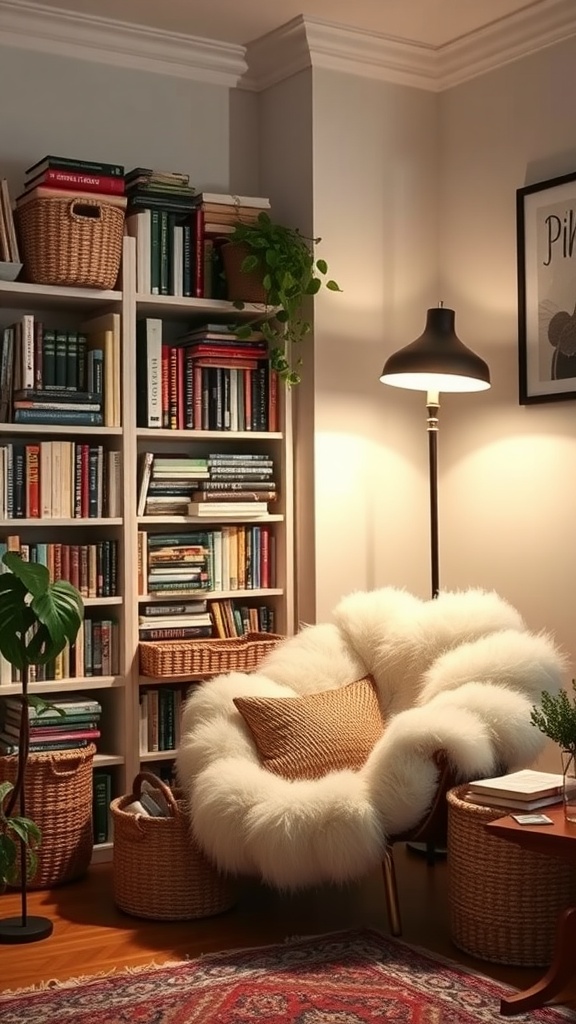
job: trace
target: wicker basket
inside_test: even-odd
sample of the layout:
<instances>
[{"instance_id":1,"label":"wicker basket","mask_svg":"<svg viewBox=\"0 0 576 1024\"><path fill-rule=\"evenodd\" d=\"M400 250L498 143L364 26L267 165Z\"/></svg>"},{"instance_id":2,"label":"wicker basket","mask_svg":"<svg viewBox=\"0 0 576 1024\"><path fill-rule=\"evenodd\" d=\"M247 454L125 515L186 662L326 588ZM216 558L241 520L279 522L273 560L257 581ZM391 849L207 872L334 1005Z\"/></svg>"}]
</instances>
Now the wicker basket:
<instances>
[{"instance_id":1,"label":"wicker basket","mask_svg":"<svg viewBox=\"0 0 576 1024\"><path fill-rule=\"evenodd\" d=\"M249 633L241 637L226 639L213 639L182 641L146 642L139 643L140 659L140 670L143 675L154 677L181 676L194 676L239 671L249 672L255 669L263 658L284 638L278 635L269 633Z\"/></svg>"},{"instance_id":2,"label":"wicker basket","mask_svg":"<svg viewBox=\"0 0 576 1024\"><path fill-rule=\"evenodd\" d=\"M266 291L262 282L263 275L261 271L257 269L248 273L242 271L241 267L244 260L251 252L247 245L239 242L231 242L223 245L221 250L225 276L227 284L227 296L230 301L241 301L257 303L266 303Z\"/></svg>"},{"instance_id":3,"label":"wicker basket","mask_svg":"<svg viewBox=\"0 0 576 1024\"><path fill-rule=\"evenodd\" d=\"M236 903L232 886L208 861L199 850L191 833L185 803L178 790L174 792L152 773L143 772L136 776L132 794L112 800L111 807L114 831L113 858L113 877L114 899L120 909L136 917L172 921L213 916L229 909ZM161 790L172 812L172 817L149 817L124 811L125 807L140 796L144 779Z\"/></svg>"},{"instance_id":4,"label":"wicker basket","mask_svg":"<svg viewBox=\"0 0 576 1024\"><path fill-rule=\"evenodd\" d=\"M546 966L552 960L558 914L576 900L576 874L572 866L557 858L529 851L490 834L484 825L506 813L500 808L478 806L462 799L468 787L461 786L448 792L448 896L452 940L458 948L483 960L519 966Z\"/></svg>"},{"instance_id":5,"label":"wicker basket","mask_svg":"<svg viewBox=\"0 0 576 1024\"><path fill-rule=\"evenodd\" d=\"M46 753L31 753L26 766L25 787L26 815L34 820L42 831L42 843L39 851L37 872L27 885L31 889L50 888L79 878L88 870L93 848L92 813L92 783L93 759L97 748L92 744L87 747ZM14 782L16 778L18 759L15 755L0 757L0 779Z\"/></svg>"},{"instance_id":6,"label":"wicker basket","mask_svg":"<svg viewBox=\"0 0 576 1024\"><path fill-rule=\"evenodd\" d=\"M33 199L16 210L26 278L33 283L64 286L82 286L106 289L114 287L119 273L124 223L124 210L104 201L79 197L74 199L51 197Z\"/></svg>"}]
</instances>

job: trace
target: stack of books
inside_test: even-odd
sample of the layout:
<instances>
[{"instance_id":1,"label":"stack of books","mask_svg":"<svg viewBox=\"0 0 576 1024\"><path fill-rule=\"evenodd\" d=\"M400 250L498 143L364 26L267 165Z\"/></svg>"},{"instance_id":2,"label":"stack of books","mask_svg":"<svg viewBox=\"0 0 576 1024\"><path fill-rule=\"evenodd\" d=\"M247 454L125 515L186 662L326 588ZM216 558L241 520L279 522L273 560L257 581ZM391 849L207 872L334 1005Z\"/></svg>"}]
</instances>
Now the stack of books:
<instances>
[{"instance_id":1,"label":"stack of books","mask_svg":"<svg viewBox=\"0 0 576 1024\"><path fill-rule=\"evenodd\" d=\"M159 641L201 638L210 638L213 634L212 618L207 610L207 600L200 599L175 603L157 603L144 606L143 613L139 617L139 641Z\"/></svg>"},{"instance_id":2,"label":"stack of books","mask_svg":"<svg viewBox=\"0 0 576 1024\"><path fill-rule=\"evenodd\" d=\"M530 811L562 802L563 784L563 774L549 773L526 769L502 776L474 781L468 784L466 799L474 804L526 811Z\"/></svg>"},{"instance_id":3,"label":"stack of books","mask_svg":"<svg viewBox=\"0 0 576 1024\"><path fill-rule=\"evenodd\" d=\"M143 516L187 515L189 502L202 481L209 478L208 464L207 459L173 455L161 456L146 451L142 456L140 462L139 491L137 514Z\"/></svg>"},{"instance_id":4,"label":"stack of books","mask_svg":"<svg viewBox=\"0 0 576 1024\"><path fill-rule=\"evenodd\" d=\"M142 294L181 295L193 295L193 267L195 246L194 203L195 189L190 183L188 174L181 172L168 172L138 167L126 174L126 191L129 203L126 224L127 233L136 239L137 271L137 291Z\"/></svg>"},{"instance_id":5,"label":"stack of books","mask_svg":"<svg viewBox=\"0 0 576 1024\"><path fill-rule=\"evenodd\" d=\"M124 166L117 164L84 160L68 157L49 155L43 158L27 169L25 173L24 191L18 197L16 201L17 209L34 199L43 198L78 199L91 199L125 208L127 203L124 193Z\"/></svg>"},{"instance_id":6,"label":"stack of books","mask_svg":"<svg viewBox=\"0 0 576 1024\"><path fill-rule=\"evenodd\" d=\"M192 594L209 590L211 586L210 567L210 554L207 534L203 532L176 535L156 534L148 536L148 555L147 559L148 581L148 593L163 596L178 593Z\"/></svg>"},{"instance_id":7,"label":"stack of books","mask_svg":"<svg viewBox=\"0 0 576 1024\"><path fill-rule=\"evenodd\" d=\"M268 515L268 503L276 500L277 490L274 478L274 462L270 454L248 453L215 452L207 455L208 479L200 483L194 492L188 507L188 515L200 517L214 515L236 519L244 517L251 518Z\"/></svg>"},{"instance_id":8,"label":"stack of books","mask_svg":"<svg viewBox=\"0 0 576 1024\"><path fill-rule=\"evenodd\" d=\"M202 192L195 197L195 207L201 211L203 216L204 235L223 236L233 233L236 223L254 223L262 211L268 211L271 205L269 198L206 192Z\"/></svg>"},{"instance_id":9,"label":"stack of books","mask_svg":"<svg viewBox=\"0 0 576 1024\"><path fill-rule=\"evenodd\" d=\"M85 747L100 737L99 723L102 711L101 705L95 699L79 694L68 697L50 697L50 706L42 715L35 707L28 707L28 712L30 735L30 752L45 752ZM6 697L1 700L0 715L1 726L0 737L0 754L17 754L19 750L19 739L20 725L23 706L19 698Z\"/></svg>"}]
</instances>

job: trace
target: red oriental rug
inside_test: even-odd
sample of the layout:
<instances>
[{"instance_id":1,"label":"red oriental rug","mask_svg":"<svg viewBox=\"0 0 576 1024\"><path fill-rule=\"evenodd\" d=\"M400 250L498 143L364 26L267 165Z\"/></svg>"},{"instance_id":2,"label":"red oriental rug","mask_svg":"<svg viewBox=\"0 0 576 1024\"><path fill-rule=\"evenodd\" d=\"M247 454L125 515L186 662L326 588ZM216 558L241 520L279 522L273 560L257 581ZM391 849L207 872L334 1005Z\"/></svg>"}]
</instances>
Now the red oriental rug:
<instances>
[{"instance_id":1,"label":"red oriental rug","mask_svg":"<svg viewBox=\"0 0 576 1024\"><path fill-rule=\"evenodd\" d=\"M182 963L141 968L37 989L0 995L0 1019L3 1024L203 1024L380 1024L386 1020L398 1024L500 1024L499 999L508 989L486 978L373 931L351 931L288 941L284 944L208 955ZM545 1008L512 1019L533 1024L566 1024L567 1016L559 1009Z\"/></svg>"}]
</instances>

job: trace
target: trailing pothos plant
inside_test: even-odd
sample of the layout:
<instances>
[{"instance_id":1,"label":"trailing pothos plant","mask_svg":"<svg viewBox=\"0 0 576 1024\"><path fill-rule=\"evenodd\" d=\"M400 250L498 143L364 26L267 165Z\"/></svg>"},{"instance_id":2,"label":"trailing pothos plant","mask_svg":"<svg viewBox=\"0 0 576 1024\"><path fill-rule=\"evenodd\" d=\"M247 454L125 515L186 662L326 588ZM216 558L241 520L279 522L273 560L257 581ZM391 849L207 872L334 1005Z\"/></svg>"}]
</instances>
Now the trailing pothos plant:
<instances>
[{"instance_id":1,"label":"trailing pothos plant","mask_svg":"<svg viewBox=\"0 0 576 1024\"><path fill-rule=\"evenodd\" d=\"M37 864L37 852L41 842L40 828L26 816L24 783L29 750L29 707L35 707L40 714L52 705L28 693L29 671L31 665L43 665L54 659L68 643L74 643L83 619L83 603L80 593L73 585L65 581L50 582L48 569L42 564L25 562L17 552L6 552L1 560L8 571L0 574L0 652L9 663L21 673L21 708L16 777L14 782L0 780L0 886L20 881L22 896L22 918L26 918L26 880L33 877Z\"/></svg>"},{"instance_id":2,"label":"trailing pothos plant","mask_svg":"<svg viewBox=\"0 0 576 1024\"><path fill-rule=\"evenodd\" d=\"M311 332L312 324L302 316L302 306L306 298L316 295L323 285L330 291L341 292L337 282L327 277L328 265L324 259L316 259L313 248L322 238L305 238L299 230L275 223L266 212L261 212L254 222L238 222L228 237L229 242L242 244L249 250L240 267L243 273L261 272L266 305L275 308L274 319L257 324L268 343L271 365L288 387L298 384L301 378L295 367L301 365L302 359L293 349ZM233 330L238 339L249 339L254 324L245 324ZM232 304L239 309L244 309L244 302L237 300Z\"/></svg>"}]
</instances>

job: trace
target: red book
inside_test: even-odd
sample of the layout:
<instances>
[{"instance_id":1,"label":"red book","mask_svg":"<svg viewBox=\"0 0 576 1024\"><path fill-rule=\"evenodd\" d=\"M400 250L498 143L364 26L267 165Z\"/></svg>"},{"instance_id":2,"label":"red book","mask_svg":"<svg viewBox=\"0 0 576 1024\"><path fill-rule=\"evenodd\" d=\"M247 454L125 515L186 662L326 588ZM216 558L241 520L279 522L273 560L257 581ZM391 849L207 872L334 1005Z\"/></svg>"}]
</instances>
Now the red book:
<instances>
[{"instance_id":1,"label":"red book","mask_svg":"<svg viewBox=\"0 0 576 1024\"><path fill-rule=\"evenodd\" d=\"M170 396L169 394L170 388L169 384L170 380L170 346L166 345L162 345L161 350L161 408L162 428L170 428Z\"/></svg>"},{"instance_id":2,"label":"red book","mask_svg":"<svg viewBox=\"0 0 576 1024\"><path fill-rule=\"evenodd\" d=\"M278 377L277 372L270 367L268 379L268 431L275 432L279 430L278 399Z\"/></svg>"},{"instance_id":3,"label":"red book","mask_svg":"<svg viewBox=\"0 0 576 1024\"><path fill-rule=\"evenodd\" d=\"M39 472L40 448L38 444L26 445L26 516L29 518L40 518Z\"/></svg>"},{"instance_id":4,"label":"red book","mask_svg":"<svg viewBox=\"0 0 576 1024\"><path fill-rule=\"evenodd\" d=\"M184 362L185 352L184 348L180 347L177 350L177 423L178 429L185 429L185 367Z\"/></svg>"},{"instance_id":5,"label":"red book","mask_svg":"<svg viewBox=\"0 0 576 1024\"><path fill-rule=\"evenodd\" d=\"M206 344L195 344L187 347L190 352L195 356L236 357L261 360L267 351L266 347L259 347L239 344L236 346L231 345L221 346Z\"/></svg>"},{"instance_id":6,"label":"red book","mask_svg":"<svg viewBox=\"0 0 576 1024\"><path fill-rule=\"evenodd\" d=\"M172 346L169 351L170 356L169 363L169 425L170 429L178 429L178 349Z\"/></svg>"},{"instance_id":7,"label":"red book","mask_svg":"<svg viewBox=\"0 0 576 1024\"><path fill-rule=\"evenodd\" d=\"M70 189L108 194L124 195L124 178L78 172L53 169L48 169L27 183L27 190L42 184L48 184L56 188Z\"/></svg>"}]
</instances>

